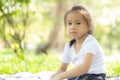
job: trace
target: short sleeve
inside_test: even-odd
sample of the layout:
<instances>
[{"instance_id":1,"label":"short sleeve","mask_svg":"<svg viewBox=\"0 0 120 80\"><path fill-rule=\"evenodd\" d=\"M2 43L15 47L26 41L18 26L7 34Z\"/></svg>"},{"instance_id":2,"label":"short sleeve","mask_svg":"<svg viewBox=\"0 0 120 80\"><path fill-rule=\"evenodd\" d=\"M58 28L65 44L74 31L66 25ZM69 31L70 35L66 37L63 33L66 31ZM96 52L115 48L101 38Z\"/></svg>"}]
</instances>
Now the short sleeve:
<instances>
[{"instance_id":1,"label":"short sleeve","mask_svg":"<svg viewBox=\"0 0 120 80\"><path fill-rule=\"evenodd\" d=\"M70 61L70 50L69 43L66 43L65 48L64 46L64 51L62 57L62 62L65 63L69 63Z\"/></svg>"},{"instance_id":2,"label":"short sleeve","mask_svg":"<svg viewBox=\"0 0 120 80\"><path fill-rule=\"evenodd\" d=\"M84 55L90 53L94 55L96 54L99 46L94 42L90 42L85 46L84 51Z\"/></svg>"}]
</instances>

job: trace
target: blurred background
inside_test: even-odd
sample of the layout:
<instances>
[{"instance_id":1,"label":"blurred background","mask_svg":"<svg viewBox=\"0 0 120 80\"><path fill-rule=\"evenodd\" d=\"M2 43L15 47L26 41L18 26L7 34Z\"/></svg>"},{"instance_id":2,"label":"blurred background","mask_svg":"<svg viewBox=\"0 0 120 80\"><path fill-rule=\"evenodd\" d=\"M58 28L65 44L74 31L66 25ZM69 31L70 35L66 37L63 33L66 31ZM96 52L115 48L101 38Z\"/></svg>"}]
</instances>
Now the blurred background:
<instances>
[{"instance_id":1,"label":"blurred background","mask_svg":"<svg viewBox=\"0 0 120 80\"><path fill-rule=\"evenodd\" d=\"M54 58L53 54L62 54L65 43L69 41L71 39L70 38L66 33L64 26L64 15L66 12L71 6L81 4L86 6L91 9L92 15L94 22L94 27L95 33L94 35L98 41L99 41L102 46L107 57L106 56L109 65L108 66L108 75L112 76L113 75L119 75L120 73L120 57L119 59L120 53L120 35L119 37L120 31L120 7L119 0L0 0L0 56L1 54L0 63L0 72L5 74L18 73L16 72L26 71L37 72L41 71L50 70L54 71L58 67L60 61L57 58L53 59ZM51 62L56 61L56 62L50 64L58 64L55 68L48 64L51 60ZM22 66L20 68L16 67L16 65ZM44 62L44 61L47 57L48 61ZM27 57L27 56L32 54L32 56ZM37 54L42 54L42 58L40 55ZM35 63L39 64L40 65L35 65ZM23 66L28 66L24 68L23 67ZM115 61L113 62L111 64L111 61ZM42 67L41 66L41 65L45 65ZM47 68L44 67L45 66L47 66ZM13 69L18 68L15 70ZM34 56L34 58L31 57ZM27 64L29 63L30 65ZM110 66L112 65L113 67Z\"/></svg>"}]
</instances>

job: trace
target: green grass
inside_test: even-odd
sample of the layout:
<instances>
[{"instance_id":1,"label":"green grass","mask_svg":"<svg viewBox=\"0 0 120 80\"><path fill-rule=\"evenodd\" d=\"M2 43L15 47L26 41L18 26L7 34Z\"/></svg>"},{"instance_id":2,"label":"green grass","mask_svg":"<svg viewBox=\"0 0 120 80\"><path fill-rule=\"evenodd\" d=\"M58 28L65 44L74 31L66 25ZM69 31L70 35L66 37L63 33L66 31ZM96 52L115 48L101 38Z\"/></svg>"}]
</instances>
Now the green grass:
<instances>
[{"instance_id":1,"label":"green grass","mask_svg":"<svg viewBox=\"0 0 120 80\"><path fill-rule=\"evenodd\" d=\"M31 54L25 54L24 56L24 60L20 59L22 58L17 57L17 55L16 54L11 52L9 53L1 53L0 51L0 74L12 74L20 72L31 72L35 73L45 71L54 71L58 69L60 65L60 56L55 54L49 54L47 55L43 54L39 55ZM107 76L113 76L120 75L120 61L111 61L113 62L108 61L106 62L107 66Z\"/></svg>"},{"instance_id":2,"label":"green grass","mask_svg":"<svg viewBox=\"0 0 120 80\"><path fill-rule=\"evenodd\" d=\"M108 61L107 61L106 65L107 63L107 73L108 71L107 75L110 76L120 76L120 61L110 61L112 62Z\"/></svg>"},{"instance_id":3,"label":"green grass","mask_svg":"<svg viewBox=\"0 0 120 80\"><path fill-rule=\"evenodd\" d=\"M60 60L59 60L57 55L53 54L49 55L42 54L44 55L27 54L25 54L25 56L24 60L23 60L19 58L14 54L0 54L0 74L13 74L19 72L26 72L24 71L31 72L35 72L33 73L44 71L56 71L54 70L58 69L58 67L60 64Z\"/></svg>"}]
</instances>

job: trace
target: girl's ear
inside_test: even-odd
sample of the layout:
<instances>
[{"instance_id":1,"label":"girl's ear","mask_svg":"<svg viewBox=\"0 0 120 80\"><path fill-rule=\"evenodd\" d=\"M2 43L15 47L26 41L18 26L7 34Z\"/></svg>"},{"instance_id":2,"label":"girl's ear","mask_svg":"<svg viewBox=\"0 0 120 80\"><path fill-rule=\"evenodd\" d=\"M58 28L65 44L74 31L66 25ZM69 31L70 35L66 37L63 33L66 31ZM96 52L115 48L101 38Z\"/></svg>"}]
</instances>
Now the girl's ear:
<instances>
[{"instance_id":1,"label":"girl's ear","mask_svg":"<svg viewBox=\"0 0 120 80\"><path fill-rule=\"evenodd\" d=\"M88 23L88 27L90 30L91 26L91 23Z\"/></svg>"},{"instance_id":2,"label":"girl's ear","mask_svg":"<svg viewBox=\"0 0 120 80\"><path fill-rule=\"evenodd\" d=\"M89 33L92 29L92 26L90 22L88 25L88 27Z\"/></svg>"},{"instance_id":3,"label":"girl's ear","mask_svg":"<svg viewBox=\"0 0 120 80\"><path fill-rule=\"evenodd\" d=\"M94 30L93 25L94 24L90 23L88 25L88 31L90 34L94 34L94 33L93 30L94 32L93 28Z\"/></svg>"}]
</instances>

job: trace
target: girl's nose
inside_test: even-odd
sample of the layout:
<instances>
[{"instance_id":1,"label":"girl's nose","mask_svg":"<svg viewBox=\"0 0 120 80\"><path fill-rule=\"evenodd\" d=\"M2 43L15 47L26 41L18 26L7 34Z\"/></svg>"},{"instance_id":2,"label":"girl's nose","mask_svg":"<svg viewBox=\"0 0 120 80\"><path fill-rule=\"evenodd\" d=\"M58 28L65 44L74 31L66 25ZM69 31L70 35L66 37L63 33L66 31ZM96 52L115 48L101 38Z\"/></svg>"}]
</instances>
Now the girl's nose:
<instances>
[{"instance_id":1,"label":"girl's nose","mask_svg":"<svg viewBox=\"0 0 120 80\"><path fill-rule=\"evenodd\" d=\"M73 24L69 27L72 29L76 28L75 27L75 25Z\"/></svg>"}]
</instances>

